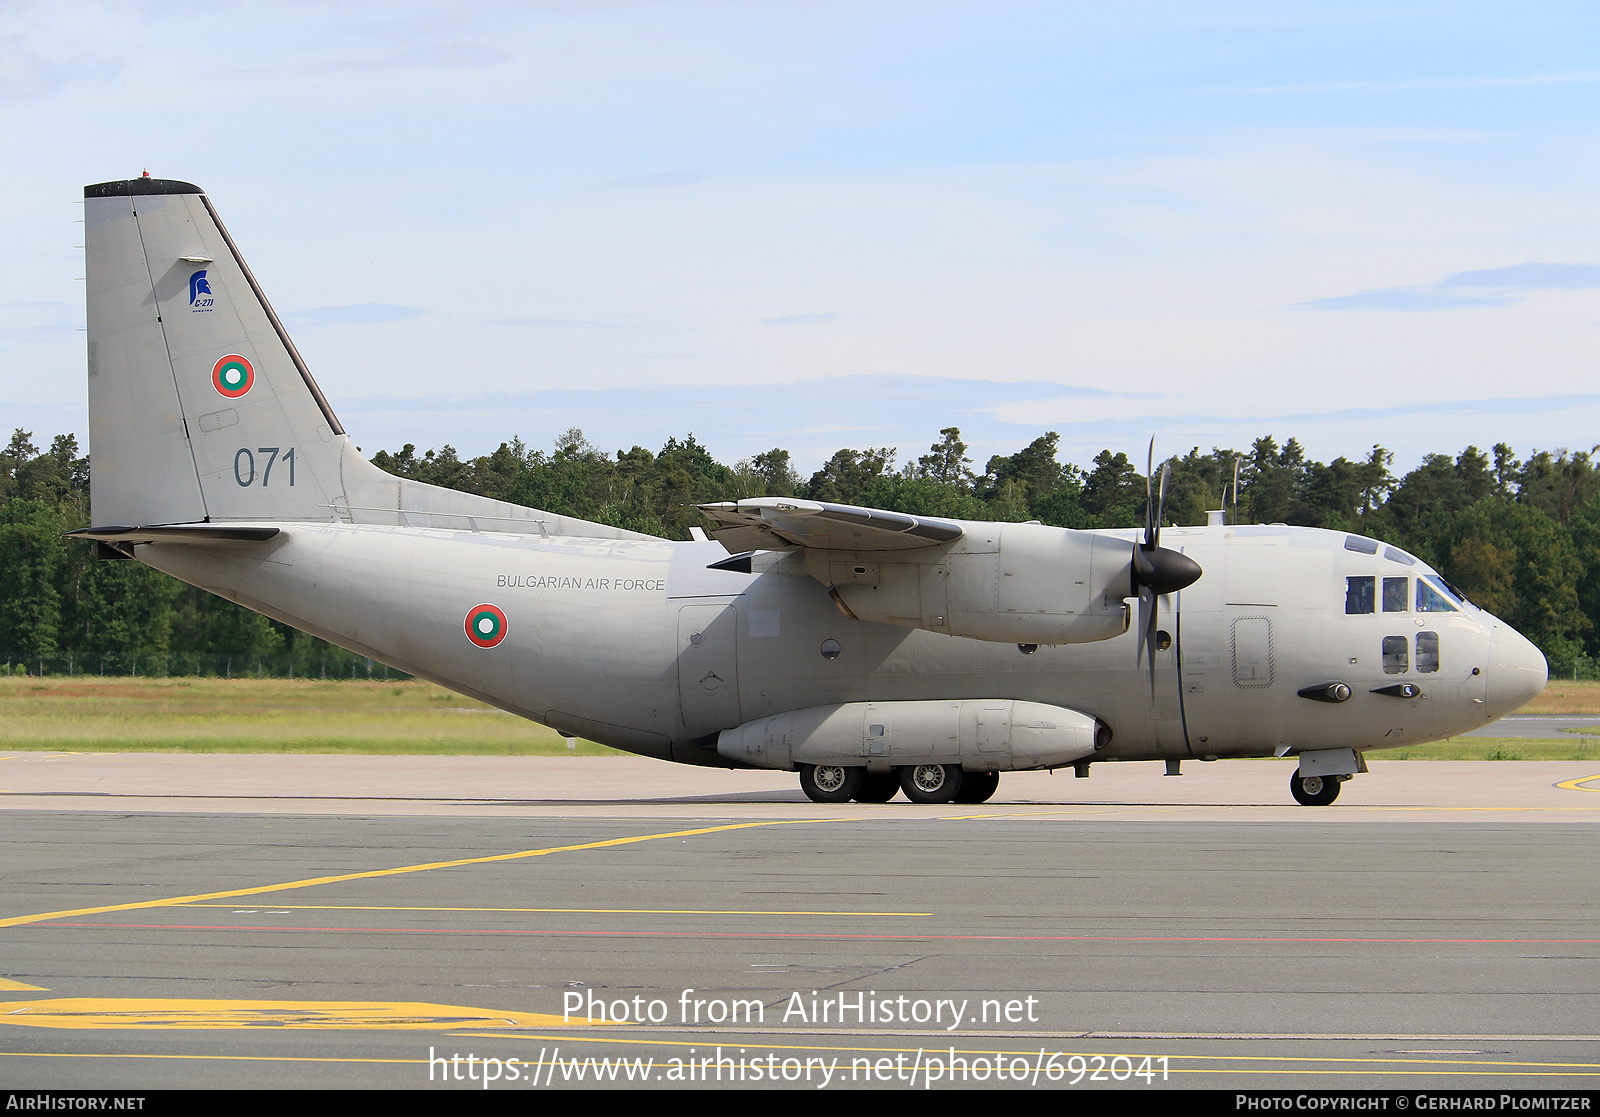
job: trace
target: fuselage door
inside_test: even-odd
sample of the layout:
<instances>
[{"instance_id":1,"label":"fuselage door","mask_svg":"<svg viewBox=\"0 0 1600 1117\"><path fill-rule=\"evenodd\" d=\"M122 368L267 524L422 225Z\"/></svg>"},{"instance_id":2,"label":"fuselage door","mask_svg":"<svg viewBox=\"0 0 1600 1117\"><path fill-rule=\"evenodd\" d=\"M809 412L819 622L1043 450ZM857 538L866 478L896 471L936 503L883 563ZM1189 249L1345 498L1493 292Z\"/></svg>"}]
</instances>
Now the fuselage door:
<instances>
[{"instance_id":1,"label":"fuselage door","mask_svg":"<svg viewBox=\"0 0 1600 1117\"><path fill-rule=\"evenodd\" d=\"M998 767L1009 767L1012 759L1012 703L981 704L976 712L976 740L978 756L982 762L994 764Z\"/></svg>"},{"instance_id":2,"label":"fuselage door","mask_svg":"<svg viewBox=\"0 0 1600 1117\"><path fill-rule=\"evenodd\" d=\"M1273 681L1271 620L1263 616L1238 617L1233 623L1233 668L1235 685L1245 689L1264 689L1270 687Z\"/></svg>"},{"instance_id":3,"label":"fuselage door","mask_svg":"<svg viewBox=\"0 0 1600 1117\"><path fill-rule=\"evenodd\" d=\"M684 724L690 735L697 737L742 724L738 694L737 661L738 610L732 605L697 604L680 607L678 622L678 654L679 690Z\"/></svg>"}]
</instances>

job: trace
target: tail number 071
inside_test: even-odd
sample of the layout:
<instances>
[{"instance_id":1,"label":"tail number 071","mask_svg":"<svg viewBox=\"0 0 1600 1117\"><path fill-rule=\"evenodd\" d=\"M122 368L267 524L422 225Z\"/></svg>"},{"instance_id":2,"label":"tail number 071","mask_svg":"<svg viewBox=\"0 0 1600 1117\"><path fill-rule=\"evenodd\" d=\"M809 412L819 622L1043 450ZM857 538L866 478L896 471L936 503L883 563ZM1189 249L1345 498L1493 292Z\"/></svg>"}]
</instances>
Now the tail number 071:
<instances>
[{"instance_id":1,"label":"tail number 071","mask_svg":"<svg viewBox=\"0 0 1600 1117\"><path fill-rule=\"evenodd\" d=\"M241 448L236 452L234 464L235 480L240 487L249 487L258 480L258 454L264 461L264 466L259 467L259 480L263 488L269 484L274 464L279 461L280 447L260 447L253 452L247 448ZM288 470L288 485L294 486L294 447L282 452L281 458Z\"/></svg>"}]
</instances>

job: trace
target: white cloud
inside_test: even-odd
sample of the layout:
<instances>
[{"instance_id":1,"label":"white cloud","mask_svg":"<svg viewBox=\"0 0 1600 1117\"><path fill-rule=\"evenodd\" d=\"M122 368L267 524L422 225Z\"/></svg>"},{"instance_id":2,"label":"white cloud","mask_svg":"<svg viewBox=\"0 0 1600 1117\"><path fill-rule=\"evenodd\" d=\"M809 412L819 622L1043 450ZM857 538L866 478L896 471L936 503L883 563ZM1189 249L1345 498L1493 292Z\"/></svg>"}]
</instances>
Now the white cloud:
<instances>
[{"instance_id":1,"label":"white cloud","mask_svg":"<svg viewBox=\"0 0 1600 1117\"><path fill-rule=\"evenodd\" d=\"M1311 309L1350 310L1435 311L1480 307L1516 305L1526 293L1544 290L1582 290L1600 288L1600 265L1525 263L1503 267L1459 272L1428 286L1381 289L1361 292L1352 295L1312 300L1298 305Z\"/></svg>"},{"instance_id":2,"label":"white cloud","mask_svg":"<svg viewBox=\"0 0 1600 1117\"><path fill-rule=\"evenodd\" d=\"M758 450L829 423L919 448L954 421L993 453L1049 422L1076 422L1072 436L1143 445L1139 425L1232 439L1234 417L1303 416L1531 391L1576 394L1591 380L1597 315L1583 265L1502 262L1600 260L1593 181L1595 72L1573 68L1570 41L1498 7L1458 11L1244 8L1217 14L1171 4L1141 19L1089 5L711 4L382 5L355 0L335 5L13 6L1 13L0 149L12 174L14 223L0 250L0 301L81 303L77 186L143 169L205 185L275 304L312 308L289 322L330 397L363 399L380 381L421 433L458 420L437 442L510 436L511 416L416 409L445 378L466 397L579 385L609 392L617 445L683 431L731 387L770 389ZM82 393L81 334L9 331L0 367L6 393L75 406ZM1370 56L1375 31L1413 74L1474 74L1485 50L1516 51L1522 76L1395 79ZM1541 412L1542 441L1580 441L1584 421L1578 408ZM791 416L790 395L827 377L832 415ZM1193 97L1195 88L1276 88L1365 96ZM1469 419L1453 412L1442 429L1415 417L1371 419L1448 441ZM1313 313L1306 306L1363 307L1448 309L1448 313ZM1363 442L1361 421L1315 421ZM872 376L901 389L857 397ZM537 412L555 432L566 427L558 407Z\"/></svg>"},{"instance_id":3,"label":"white cloud","mask_svg":"<svg viewBox=\"0 0 1600 1117\"><path fill-rule=\"evenodd\" d=\"M1356 92L1399 92L1419 90L1493 89L1553 85L1582 85L1600 83L1600 70L1581 70L1556 73L1498 76L1491 75L1458 77L1336 81L1302 84L1241 87L1215 86L1198 91L1204 93L1247 95L1269 95Z\"/></svg>"}]
</instances>

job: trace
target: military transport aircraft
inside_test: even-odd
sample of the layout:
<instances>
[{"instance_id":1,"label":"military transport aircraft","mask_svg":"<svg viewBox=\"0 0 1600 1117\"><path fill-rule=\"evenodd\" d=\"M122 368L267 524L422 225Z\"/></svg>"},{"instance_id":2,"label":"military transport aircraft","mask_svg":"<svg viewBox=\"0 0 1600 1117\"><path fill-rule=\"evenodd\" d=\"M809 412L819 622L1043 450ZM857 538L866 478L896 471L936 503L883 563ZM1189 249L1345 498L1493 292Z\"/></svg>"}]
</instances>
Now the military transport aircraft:
<instances>
[{"instance_id":1,"label":"military transport aircraft","mask_svg":"<svg viewBox=\"0 0 1600 1117\"><path fill-rule=\"evenodd\" d=\"M984 802L1007 771L1161 759L1172 774L1184 759L1297 756L1291 791L1303 805L1329 805L1370 752L1461 733L1515 710L1544 688L1547 664L1533 644L1470 602L1415 556L1360 535L1274 525L1162 528L1159 495L1141 533L948 520L783 497L704 505L715 537L676 542L393 477L364 460L341 426L205 195L196 185L147 177L86 187L88 355L93 527L79 531L106 557L131 558L351 650L559 730L636 753L689 764L794 770L815 801Z\"/></svg>"}]
</instances>

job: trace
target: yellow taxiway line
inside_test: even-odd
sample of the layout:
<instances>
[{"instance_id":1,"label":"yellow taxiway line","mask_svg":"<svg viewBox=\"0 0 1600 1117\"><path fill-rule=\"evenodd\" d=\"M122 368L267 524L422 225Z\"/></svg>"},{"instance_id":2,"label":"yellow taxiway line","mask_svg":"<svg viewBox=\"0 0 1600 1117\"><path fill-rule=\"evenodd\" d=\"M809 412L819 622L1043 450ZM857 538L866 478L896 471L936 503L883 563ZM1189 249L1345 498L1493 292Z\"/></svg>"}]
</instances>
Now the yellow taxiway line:
<instances>
[{"instance_id":1,"label":"yellow taxiway line","mask_svg":"<svg viewBox=\"0 0 1600 1117\"><path fill-rule=\"evenodd\" d=\"M416 1002L290 1001L139 998L54 998L42 1000L0 1003L0 1021L10 1024L61 1029L225 1029L230 1028L407 1030L452 1030L464 1027L534 1027L593 1026L587 1018L574 1025L553 1014L497 1010Z\"/></svg>"},{"instance_id":2,"label":"yellow taxiway line","mask_svg":"<svg viewBox=\"0 0 1600 1117\"><path fill-rule=\"evenodd\" d=\"M841 818L818 818L749 822L609 839L599 841L470 858L424 863L378 870L324 876L259 886L151 900L0 918L0 928L103 913L178 906L210 900L262 895L348 881L387 877L439 869L518 860L555 854L621 846L672 838L682 838L751 828L860 820Z\"/></svg>"}]
</instances>

